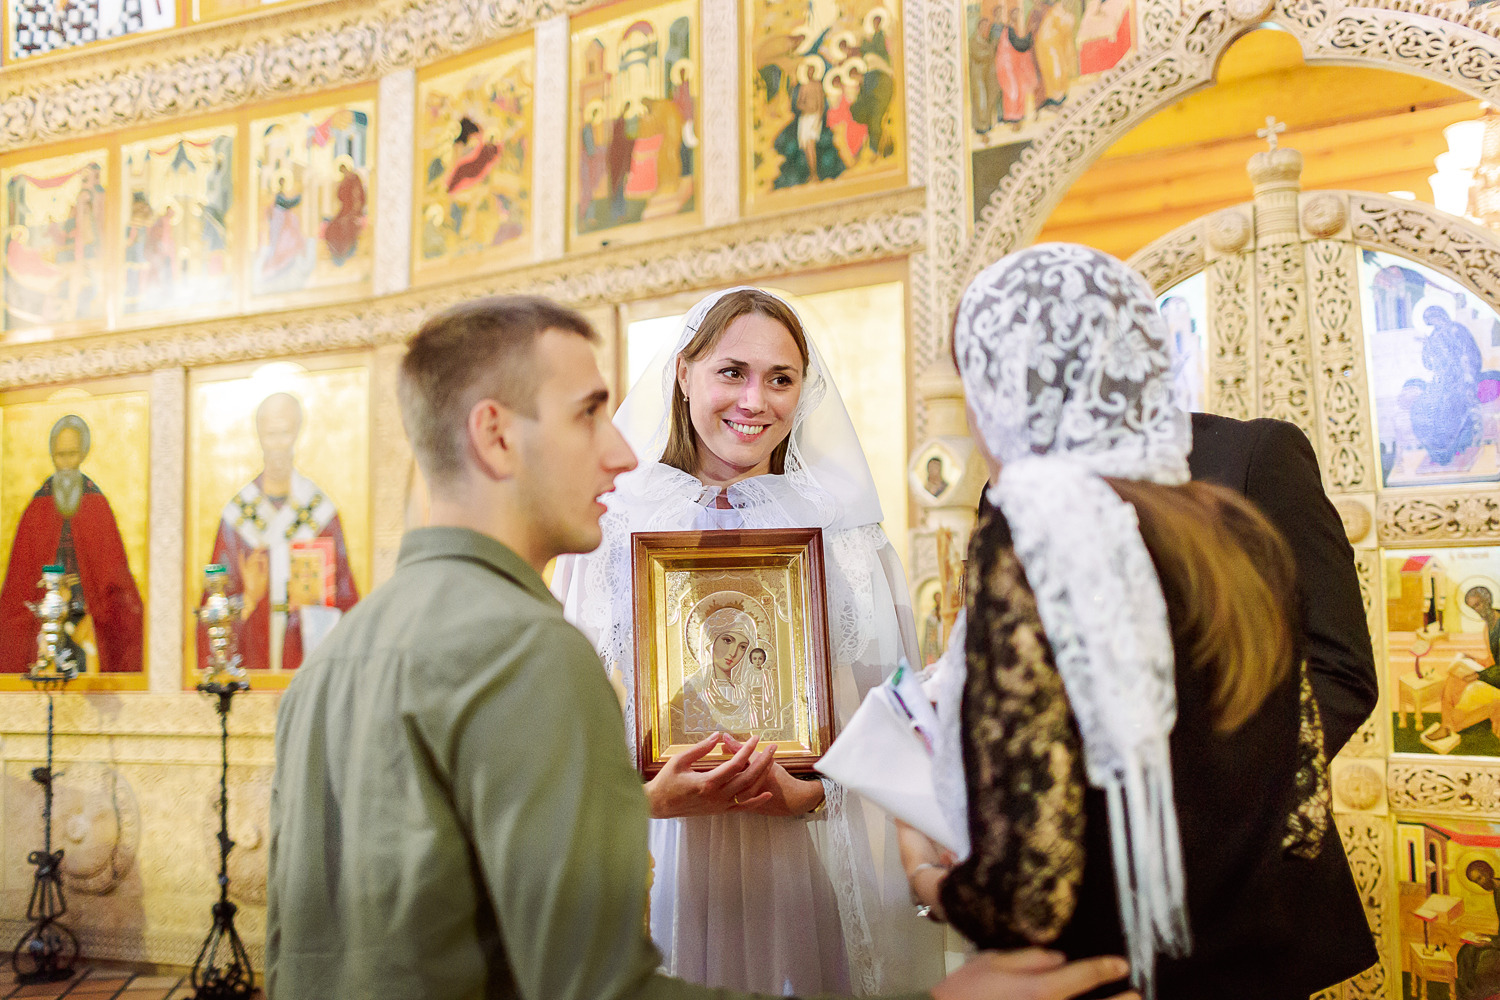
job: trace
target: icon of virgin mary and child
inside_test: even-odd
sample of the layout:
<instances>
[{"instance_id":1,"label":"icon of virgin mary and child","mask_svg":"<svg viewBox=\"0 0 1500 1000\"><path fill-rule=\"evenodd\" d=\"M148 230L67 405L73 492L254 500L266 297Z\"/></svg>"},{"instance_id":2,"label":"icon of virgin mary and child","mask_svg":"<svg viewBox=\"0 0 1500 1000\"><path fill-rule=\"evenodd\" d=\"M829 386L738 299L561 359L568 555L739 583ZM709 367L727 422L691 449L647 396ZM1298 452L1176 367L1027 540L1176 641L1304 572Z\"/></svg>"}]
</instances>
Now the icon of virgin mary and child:
<instances>
[{"instance_id":1,"label":"icon of virgin mary and child","mask_svg":"<svg viewBox=\"0 0 1500 1000\"><path fill-rule=\"evenodd\" d=\"M682 694L683 724L687 734L721 732L740 734L782 728L784 715L791 707L779 705L774 665L765 645L761 645L757 624L750 614L738 607L720 607L700 621L693 649L700 669L685 678Z\"/></svg>"}]
</instances>

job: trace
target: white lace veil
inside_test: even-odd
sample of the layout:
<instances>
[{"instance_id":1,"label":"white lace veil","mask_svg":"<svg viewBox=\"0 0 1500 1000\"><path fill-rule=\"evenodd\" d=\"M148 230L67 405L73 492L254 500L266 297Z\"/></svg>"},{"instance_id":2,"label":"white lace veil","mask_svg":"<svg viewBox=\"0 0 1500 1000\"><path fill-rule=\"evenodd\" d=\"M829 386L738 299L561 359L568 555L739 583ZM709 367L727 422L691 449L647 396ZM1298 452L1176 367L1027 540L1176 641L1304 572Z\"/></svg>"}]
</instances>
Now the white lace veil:
<instances>
[{"instance_id":1,"label":"white lace veil","mask_svg":"<svg viewBox=\"0 0 1500 1000\"><path fill-rule=\"evenodd\" d=\"M1088 780L1107 794L1117 888L1134 984L1151 1000L1156 954L1183 955L1190 949L1180 842L1173 796L1168 741L1176 716L1173 649L1164 597L1134 511L1101 477L1109 476L1177 485L1189 480L1190 419L1173 401L1169 339L1149 287L1120 261L1101 252L1071 244L1041 244L1008 256L981 272L961 297L954 337L958 366L977 428L1003 467L987 494L1008 522L1082 737Z\"/></svg>"},{"instance_id":2,"label":"white lace veil","mask_svg":"<svg viewBox=\"0 0 1500 1000\"><path fill-rule=\"evenodd\" d=\"M832 530L881 523L883 517L872 474L847 411L820 354L808 338L809 361L801 396L795 413L785 465L786 480L801 509L785 512L793 516L789 523ZM657 353L622 403L613 420L636 453L641 467L617 480L616 496L627 503L635 499L656 503L665 484L668 492L680 491L681 482L661 483L663 475L669 482L684 474L657 466L668 442L677 358L696 333L708 313L726 294L752 288L742 285L710 294L690 309L674 342Z\"/></svg>"}]
</instances>

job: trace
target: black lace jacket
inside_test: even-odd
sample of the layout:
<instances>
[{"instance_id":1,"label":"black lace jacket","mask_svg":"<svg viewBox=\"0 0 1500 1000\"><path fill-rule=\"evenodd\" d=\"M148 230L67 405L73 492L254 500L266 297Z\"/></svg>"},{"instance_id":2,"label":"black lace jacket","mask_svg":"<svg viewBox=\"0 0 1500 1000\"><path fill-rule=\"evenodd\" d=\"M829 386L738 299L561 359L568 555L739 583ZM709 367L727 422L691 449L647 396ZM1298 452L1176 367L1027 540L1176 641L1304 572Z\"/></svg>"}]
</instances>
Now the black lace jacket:
<instances>
[{"instance_id":1,"label":"black lace jacket","mask_svg":"<svg viewBox=\"0 0 1500 1000\"><path fill-rule=\"evenodd\" d=\"M987 510L972 537L968 567L967 675L961 713L972 854L945 879L942 900L949 919L965 936L985 949L1046 945L1076 956L1123 953L1103 793L1086 785L1080 738L1038 612L1003 516ZM1230 735L1213 732L1209 710L1210 679L1197 669L1178 671L1178 720L1171 739L1174 788L1183 847L1193 954L1157 964L1161 1000L1192 997L1305 998L1310 991L1295 972L1279 976L1273 956L1318 947L1275 919L1279 912L1318 906L1316 879L1306 878L1306 865L1322 850L1330 819L1327 767L1318 715L1305 668L1287 679L1244 726Z\"/></svg>"}]
</instances>

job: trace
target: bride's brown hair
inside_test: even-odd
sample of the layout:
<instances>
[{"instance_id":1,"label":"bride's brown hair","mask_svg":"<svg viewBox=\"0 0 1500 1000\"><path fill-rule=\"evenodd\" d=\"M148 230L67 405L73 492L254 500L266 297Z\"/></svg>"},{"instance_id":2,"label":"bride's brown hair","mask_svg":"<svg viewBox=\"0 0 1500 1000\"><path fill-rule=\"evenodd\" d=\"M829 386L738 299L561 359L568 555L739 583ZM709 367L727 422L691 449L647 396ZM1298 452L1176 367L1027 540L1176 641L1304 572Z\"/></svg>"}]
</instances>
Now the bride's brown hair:
<instances>
[{"instance_id":1,"label":"bride's brown hair","mask_svg":"<svg viewBox=\"0 0 1500 1000\"><path fill-rule=\"evenodd\" d=\"M801 357L805 376L810 356L805 332L795 311L780 299L759 289L747 288L729 292L720 298L706 313L698 328L678 356L691 364L703 359L717 344L732 323L742 316L754 314L763 315L783 325L791 336ZM669 362L673 371L669 434L661 463L695 475L698 463L698 437L692 423L688 401L676 376L676 357ZM770 460L770 472L779 475L785 472L785 460L790 438L789 434L773 450Z\"/></svg>"}]
</instances>

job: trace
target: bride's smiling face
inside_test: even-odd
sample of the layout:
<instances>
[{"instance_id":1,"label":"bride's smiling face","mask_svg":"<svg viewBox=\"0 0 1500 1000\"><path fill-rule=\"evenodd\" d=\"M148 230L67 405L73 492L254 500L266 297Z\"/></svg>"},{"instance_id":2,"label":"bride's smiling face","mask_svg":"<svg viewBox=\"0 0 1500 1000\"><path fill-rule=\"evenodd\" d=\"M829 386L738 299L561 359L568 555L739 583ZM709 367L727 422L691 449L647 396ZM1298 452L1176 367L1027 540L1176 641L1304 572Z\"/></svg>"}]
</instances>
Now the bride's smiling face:
<instances>
[{"instance_id":1,"label":"bride's smiling face","mask_svg":"<svg viewBox=\"0 0 1500 1000\"><path fill-rule=\"evenodd\" d=\"M769 472L772 451L789 435L804 381L804 365L795 340L782 323L760 313L750 313L734 319L705 357L691 364L678 357L678 382L688 401L692 424L697 436L698 477L708 483L725 483Z\"/></svg>"}]
</instances>

